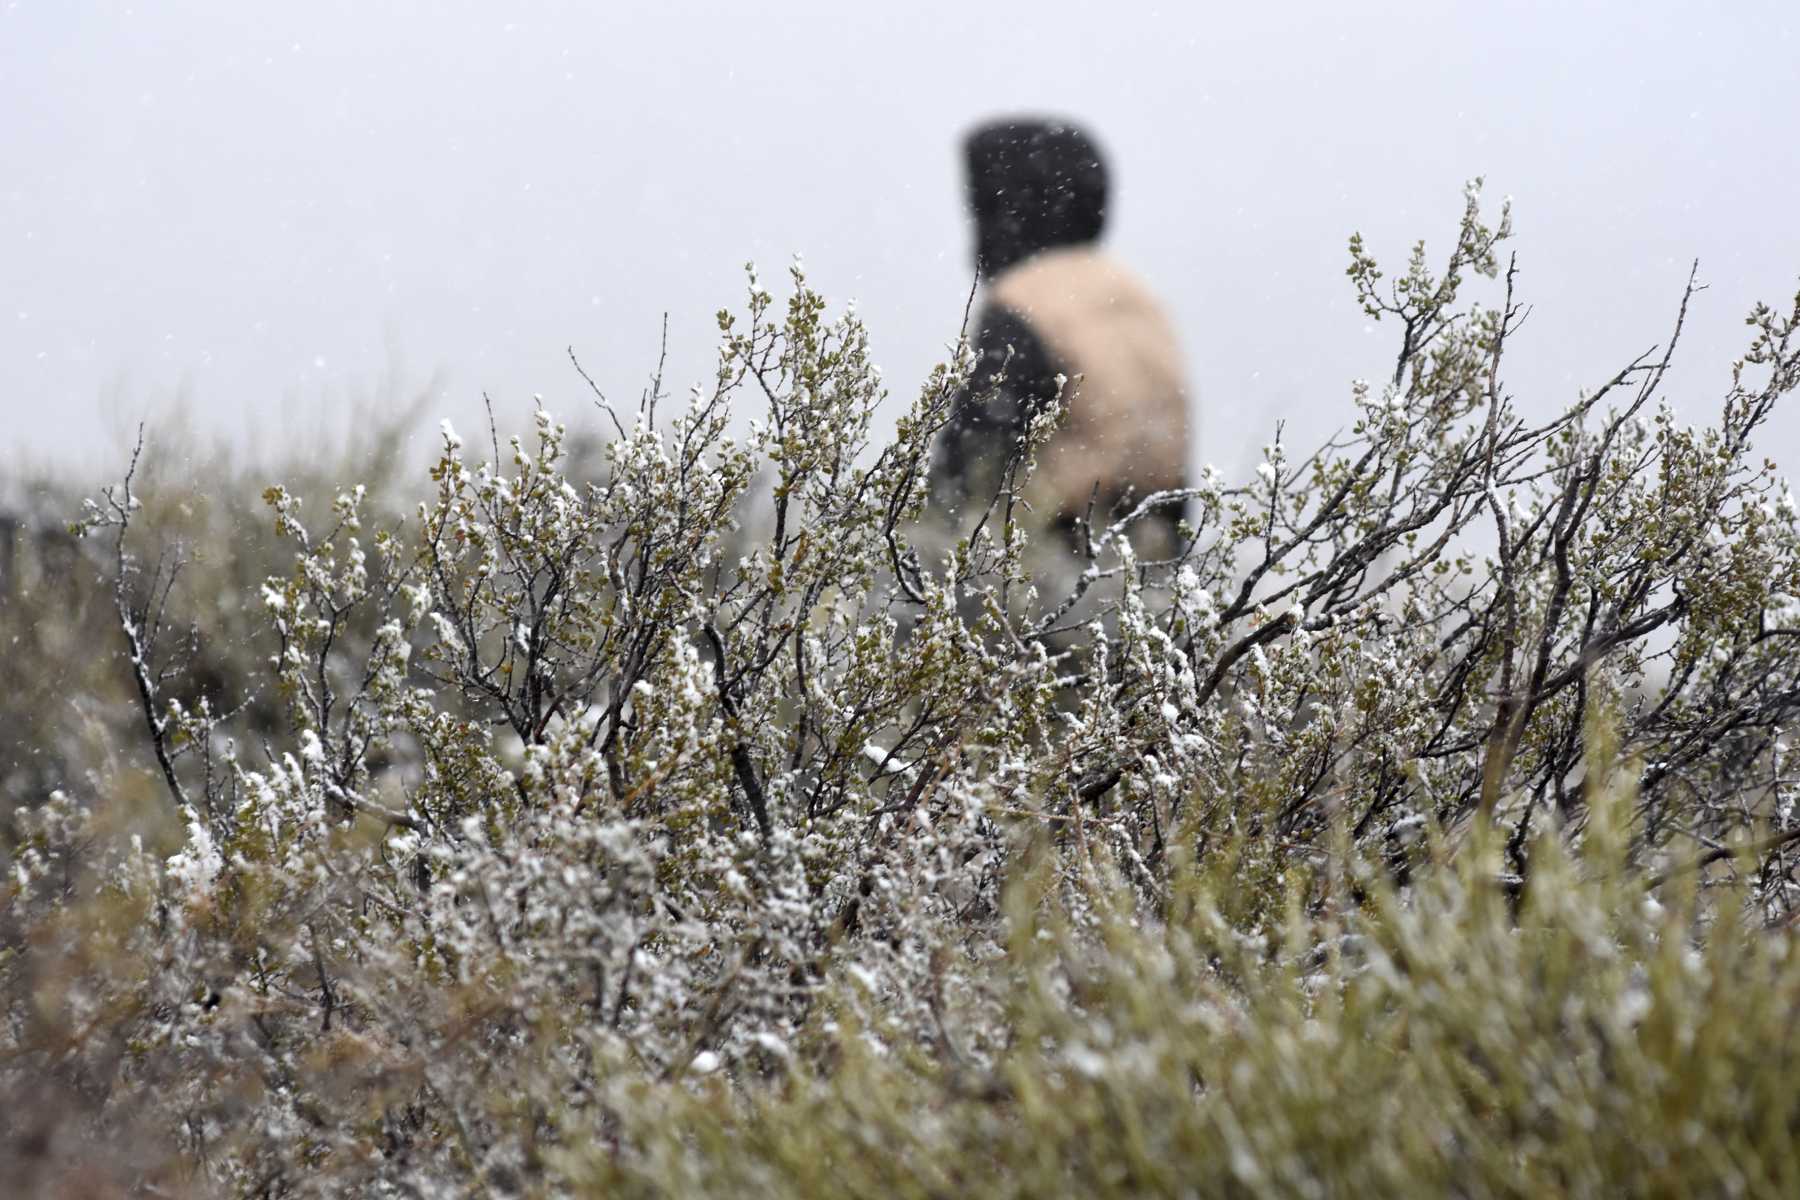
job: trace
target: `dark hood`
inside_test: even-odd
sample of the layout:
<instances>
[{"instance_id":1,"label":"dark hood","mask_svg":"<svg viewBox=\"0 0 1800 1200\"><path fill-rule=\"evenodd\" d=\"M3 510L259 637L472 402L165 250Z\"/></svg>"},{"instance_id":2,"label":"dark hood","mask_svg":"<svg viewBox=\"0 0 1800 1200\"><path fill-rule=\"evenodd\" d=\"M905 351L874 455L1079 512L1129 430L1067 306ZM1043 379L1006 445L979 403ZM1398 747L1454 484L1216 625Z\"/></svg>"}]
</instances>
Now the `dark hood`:
<instances>
[{"instance_id":1,"label":"dark hood","mask_svg":"<svg viewBox=\"0 0 1800 1200\"><path fill-rule=\"evenodd\" d=\"M1108 185L1106 168L1098 147L1086 133L1069 123L1034 119L1004 119L979 127L967 136L965 147L969 207L976 223L975 258L980 276L989 278L1033 254L1052 247L1086 243L1098 238L1104 225Z\"/></svg>"}]
</instances>

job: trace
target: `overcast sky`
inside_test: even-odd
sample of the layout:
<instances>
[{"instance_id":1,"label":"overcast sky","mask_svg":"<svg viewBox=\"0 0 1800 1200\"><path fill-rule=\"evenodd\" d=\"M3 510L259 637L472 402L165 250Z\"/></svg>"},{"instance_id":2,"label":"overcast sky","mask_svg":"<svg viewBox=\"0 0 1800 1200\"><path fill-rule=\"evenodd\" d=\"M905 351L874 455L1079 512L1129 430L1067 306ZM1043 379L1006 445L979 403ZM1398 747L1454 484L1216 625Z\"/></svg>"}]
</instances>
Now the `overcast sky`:
<instances>
[{"instance_id":1,"label":"overcast sky","mask_svg":"<svg viewBox=\"0 0 1800 1200\"><path fill-rule=\"evenodd\" d=\"M28 457L94 470L114 462L128 426L178 399L240 445L291 447L360 408L391 407L429 387L433 416L473 413L484 390L521 423L535 391L555 411L581 417L586 403L567 345L613 394L633 396L654 364L662 312L670 313L671 381L682 386L709 374L715 308L740 303L745 259L776 275L796 251L831 298L858 300L891 387L908 394L955 334L971 278L955 143L968 124L1003 111L1050 111L1084 120L1109 149L1117 188L1111 243L1166 299L1184 339L1200 408L1198 457L1236 471L1281 417L1307 442L1343 420L1352 377L1379 377L1392 361L1394 331L1366 324L1342 275L1351 230L1396 265L1417 236L1442 250L1470 175L1515 198L1522 294L1535 305L1510 373L1525 406L1552 410L1666 334L1691 258L1711 288L1697 304L1672 394L1685 418L1707 420L1745 337L1741 319L1754 300L1791 298L1800 277L1800 21L1790 3L1341 4L831 3L142 3L0 0L0 471ZM1800 418L1786 412L1765 443L1785 466L1800 461Z\"/></svg>"}]
</instances>

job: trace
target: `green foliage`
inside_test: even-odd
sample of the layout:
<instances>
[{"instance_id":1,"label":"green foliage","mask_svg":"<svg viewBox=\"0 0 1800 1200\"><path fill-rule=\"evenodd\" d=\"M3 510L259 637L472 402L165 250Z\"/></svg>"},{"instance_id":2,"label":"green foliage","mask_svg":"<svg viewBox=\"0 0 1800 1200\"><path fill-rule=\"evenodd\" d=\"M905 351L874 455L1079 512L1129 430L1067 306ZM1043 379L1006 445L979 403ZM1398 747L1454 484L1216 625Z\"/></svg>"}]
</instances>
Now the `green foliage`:
<instances>
[{"instance_id":1,"label":"green foliage","mask_svg":"<svg viewBox=\"0 0 1800 1200\"><path fill-rule=\"evenodd\" d=\"M420 493L375 476L260 486L275 535L228 526L223 501L173 503L137 462L78 522L104 584L80 605L4 609L42 654L105 630L120 652L72 687L96 715L86 740L38 712L21 727L55 769L6 777L15 812L0 918L0 1099L21 1114L0 1148L20 1188L210 1194L1333 1194L1790 1193L1795 1187L1796 826L1784 731L1800 718L1800 543L1792 497L1749 443L1773 404L1800 383L1799 317L1761 308L1715 427L1683 428L1657 399L1669 357L1642 356L1544 425L1517 416L1501 368L1521 313L1498 251L1511 222L1483 223L1474 187L1450 255L1436 270L1422 247L1392 285L1357 240L1350 273L1363 307L1402 326L1391 382L1353 387L1351 431L1298 458L1276 434L1253 481L1138 498L1081 531L1079 553L1031 535L1029 455L960 526L924 509L925 462L970 367L966 348L930 378L882 445L869 435L883 393L859 320L835 315L795 269L785 307L752 277L746 315L721 314L717 370L672 416L659 378L625 416L593 390L610 432L591 472L569 463L570 430L540 407L531 433L472 453L448 423ZM1193 536L1167 560L1139 555L1133 524L1180 500ZM1505 288L1495 308L1462 297L1483 278Z\"/></svg>"},{"instance_id":2,"label":"green foliage","mask_svg":"<svg viewBox=\"0 0 1800 1200\"><path fill-rule=\"evenodd\" d=\"M631 1155L571 1137L571 1172L591 1194L778 1195L1343 1195L1790 1194L1800 1181L1800 1101L1785 1078L1800 1050L1790 1017L1800 978L1790 940L1743 927L1733 905L1719 923L1698 919L1693 890L1666 906L1650 899L1616 853L1570 855L1549 838L1531 888L1516 905L1491 880L1499 846L1472 849L1404 898L1365 863L1347 862L1330 903L1315 908L1296 895L1289 919L1248 931L1221 918L1215 897L1241 886L1230 872L1192 870L1178 920L1142 923L1124 882L1106 878L1070 913L1026 881L1012 902L1020 919L1003 968L981 978L1008 998L1013 1039L978 1070L916 1044L882 1020L876 999L852 986L836 999L837 1028L824 1061L787 1066L768 1084L739 1092L628 1081L611 1094Z\"/></svg>"}]
</instances>

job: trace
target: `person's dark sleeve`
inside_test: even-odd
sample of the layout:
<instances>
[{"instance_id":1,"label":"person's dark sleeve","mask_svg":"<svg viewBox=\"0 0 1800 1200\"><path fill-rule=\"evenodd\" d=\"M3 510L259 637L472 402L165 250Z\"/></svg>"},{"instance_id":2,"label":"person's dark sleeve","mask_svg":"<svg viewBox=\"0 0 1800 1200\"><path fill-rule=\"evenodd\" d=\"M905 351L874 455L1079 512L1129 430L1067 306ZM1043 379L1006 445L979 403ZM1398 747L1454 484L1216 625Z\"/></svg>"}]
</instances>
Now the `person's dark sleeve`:
<instances>
[{"instance_id":1,"label":"person's dark sleeve","mask_svg":"<svg viewBox=\"0 0 1800 1200\"><path fill-rule=\"evenodd\" d=\"M932 502L956 513L971 501L983 505L994 495L1012 458L1016 455L1029 417L1055 396L1058 366L1024 318L1005 306L989 304L980 315L975 345L976 363L968 383L954 399L948 423L938 437L930 472Z\"/></svg>"}]
</instances>

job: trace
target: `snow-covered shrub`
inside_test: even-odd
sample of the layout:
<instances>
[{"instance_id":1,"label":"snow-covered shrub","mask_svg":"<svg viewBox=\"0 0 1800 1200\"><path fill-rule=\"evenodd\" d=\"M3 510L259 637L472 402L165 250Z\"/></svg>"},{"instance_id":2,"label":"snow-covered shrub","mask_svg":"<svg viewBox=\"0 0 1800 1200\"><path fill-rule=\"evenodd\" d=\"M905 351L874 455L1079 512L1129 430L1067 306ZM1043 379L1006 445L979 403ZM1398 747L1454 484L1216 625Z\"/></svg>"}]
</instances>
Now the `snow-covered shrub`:
<instances>
[{"instance_id":1,"label":"snow-covered shrub","mask_svg":"<svg viewBox=\"0 0 1800 1200\"><path fill-rule=\"evenodd\" d=\"M1791 1018L1800 983L1791 937L1769 935L1733 902L1702 920L1692 879L1657 902L1625 864L1623 838L1588 839L1574 856L1551 835L1538 842L1533 883L1516 905L1492 882L1505 850L1492 828L1403 897L1369 860L1347 852L1322 879L1284 887L1285 912L1251 930L1222 917L1240 884L1236 851L1176 871L1168 910L1152 922L1126 874L1101 862L1081 904L1056 901L1042 873L1015 887L1005 967L980 976L1006 1004L1010 1039L990 1057L958 1052L964 1032L982 1021L952 1012L940 1037L926 1040L888 1021L884 1006L851 979L833 997L833 1055L795 1063L774 1086L688 1088L622 1071L607 1090L627 1151L570 1131L557 1162L587 1195L1387 1196L1790 1195L1800 1181L1800 1098L1787 1077L1800 1047ZM1598 803L1622 807L1630 792L1616 785Z\"/></svg>"},{"instance_id":2,"label":"snow-covered shrub","mask_svg":"<svg viewBox=\"0 0 1800 1200\"><path fill-rule=\"evenodd\" d=\"M843 1193L1583 1190L1624 1170L1626 1147L1665 1146L1632 1177L1670 1187L1728 1165L1748 1191L1792 1179L1796 1109L1785 1093L1796 833L1783 732L1800 710L1800 547L1792 498L1749 443L1773 403L1800 382L1799 316L1759 308L1716 426L1685 428L1659 399L1669 353L1634 361L1545 425L1516 415L1501 370L1520 315L1509 265L1496 308L1461 300L1472 275L1498 281L1508 219L1485 225L1473 189L1447 265L1433 271L1421 248L1391 286L1355 239L1350 274L1365 310L1402 332L1392 377L1352 388L1348 432L1317 448L1271 441L1256 477L1097 515L1076 553L1039 538L1019 497L1041 423L984 512L924 512L928 449L967 373L966 352L928 379L884 445L869 436L882 388L859 320L833 315L796 269L784 308L753 277L746 315L721 314L717 371L672 414L658 382L627 415L594 396L611 433L592 479L570 472L567 427L541 408L530 433L474 449L446 423L425 495L402 516L346 485L319 516L284 486L264 495L292 564L257 587L266 659L233 693L270 698L255 722L181 680L209 625L171 644L168 588L136 565L143 510L133 476L102 494L80 526L106 538L143 753L169 819L156 831L95 785L22 812L0 925L5 1093L41 1099L5 1148L21 1179L67 1178L78 1160L116 1185L231 1194ZM1172 560L1140 560L1128 532L1153 504L1185 500L1192 536Z\"/></svg>"}]
</instances>

